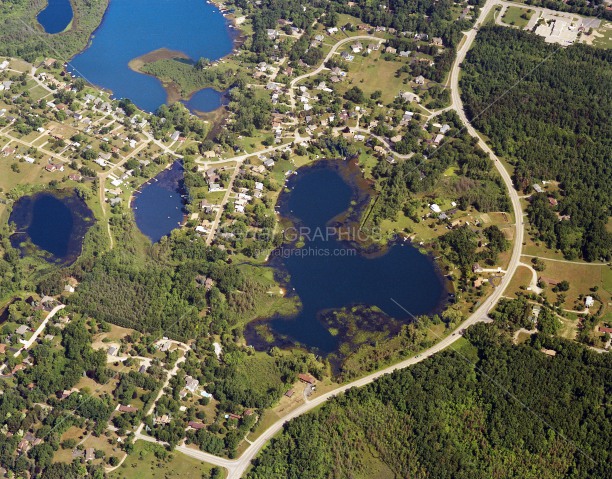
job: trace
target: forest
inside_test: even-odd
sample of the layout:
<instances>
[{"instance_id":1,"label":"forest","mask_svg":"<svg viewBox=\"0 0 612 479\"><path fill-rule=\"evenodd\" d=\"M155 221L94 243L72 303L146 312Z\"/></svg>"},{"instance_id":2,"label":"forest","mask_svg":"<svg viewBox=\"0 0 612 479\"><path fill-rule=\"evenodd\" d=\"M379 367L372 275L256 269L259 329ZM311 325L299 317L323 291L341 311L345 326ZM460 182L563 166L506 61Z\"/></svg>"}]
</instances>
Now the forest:
<instances>
[{"instance_id":1,"label":"forest","mask_svg":"<svg viewBox=\"0 0 612 479\"><path fill-rule=\"evenodd\" d=\"M527 479L579 478L608 477L611 443L610 400L609 392L612 385L611 356L597 354L573 343L539 334L533 336L530 344L515 346L492 325L477 324L465 333L469 342L458 350L441 353L414 366L385 376L366 387L351 390L327 403L319 409L286 424L282 433L256 458L247 479L408 477L413 478L464 478L519 477ZM539 351L542 347L556 350L556 356L552 358Z\"/></svg>"},{"instance_id":2,"label":"forest","mask_svg":"<svg viewBox=\"0 0 612 479\"><path fill-rule=\"evenodd\" d=\"M589 261L610 259L612 252L612 234L606 230L612 200L612 174L609 163L612 153L612 107L610 66L612 62L612 51L577 45L561 49L530 33L502 27L484 27L480 32L463 65L461 88L467 114L476 128L489 138L497 154L507 159L514 167L513 180L518 189L531 193L533 184L546 180L559 182L559 191L555 191L557 205L553 207L544 195L535 195L528 209L530 222L537 228L537 237L550 248L559 249L569 259L581 257Z\"/></svg>"}]
</instances>

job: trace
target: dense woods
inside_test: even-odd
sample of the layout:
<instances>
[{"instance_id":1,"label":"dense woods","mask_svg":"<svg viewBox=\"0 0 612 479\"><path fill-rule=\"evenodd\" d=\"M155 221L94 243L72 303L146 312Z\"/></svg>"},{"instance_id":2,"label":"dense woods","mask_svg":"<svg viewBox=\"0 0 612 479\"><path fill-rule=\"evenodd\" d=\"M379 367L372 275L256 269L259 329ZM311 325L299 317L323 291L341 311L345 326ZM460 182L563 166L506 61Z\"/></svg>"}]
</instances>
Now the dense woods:
<instances>
[{"instance_id":1,"label":"dense woods","mask_svg":"<svg viewBox=\"0 0 612 479\"><path fill-rule=\"evenodd\" d=\"M532 192L531 185L543 180L557 180L560 188L558 205L553 209L545 196L534 196L528 210L530 222L537 227L539 238L551 248L559 248L567 258L582 257L587 260L609 259L612 251L612 236L606 229L612 199L612 175L609 164L612 153L612 110L610 65L612 61L612 51L577 45L562 49L528 33L501 27L487 27L480 31L464 65L461 87L467 113L477 128L489 137L497 153L510 161L514 167L513 179L519 189Z\"/></svg>"},{"instance_id":2,"label":"dense woods","mask_svg":"<svg viewBox=\"0 0 612 479\"><path fill-rule=\"evenodd\" d=\"M466 335L474 346L463 347L460 351L442 353L412 367L386 376L363 388L353 390L327 403L319 410L291 421L255 461L255 468L247 475L249 479L347 477L476 478L507 477L538 478L577 478L608 477L611 424L609 414L609 392L612 382L610 356L596 354L568 341L535 335L531 344L515 347L493 327L480 324L470 329ZM558 355L551 358L538 350L543 347L555 349Z\"/></svg>"}]
</instances>

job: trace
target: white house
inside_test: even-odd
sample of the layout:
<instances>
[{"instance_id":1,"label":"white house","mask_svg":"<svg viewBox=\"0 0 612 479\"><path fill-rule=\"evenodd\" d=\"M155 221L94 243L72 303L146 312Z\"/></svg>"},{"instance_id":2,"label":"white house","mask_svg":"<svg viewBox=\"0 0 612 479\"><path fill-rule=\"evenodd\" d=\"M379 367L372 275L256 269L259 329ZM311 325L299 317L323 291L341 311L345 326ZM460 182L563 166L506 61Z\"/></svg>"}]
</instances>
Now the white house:
<instances>
[{"instance_id":1,"label":"white house","mask_svg":"<svg viewBox=\"0 0 612 479\"><path fill-rule=\"evenodd\" d=\"M441 209L436 203L430 205L430 210L435 213L437 214L441 213L442 210Z\"/></svg>"},{"instance_id":2,"label":"white house","mask_svg":"<svg viewBox=\"0 0 612 479\"><path fill-rule=\"evenodd\" d=\"M594 298L591 296L587 296L585 299L585 307L588 308L592 307L594 304Z\"/></svg>"}]
</instances>

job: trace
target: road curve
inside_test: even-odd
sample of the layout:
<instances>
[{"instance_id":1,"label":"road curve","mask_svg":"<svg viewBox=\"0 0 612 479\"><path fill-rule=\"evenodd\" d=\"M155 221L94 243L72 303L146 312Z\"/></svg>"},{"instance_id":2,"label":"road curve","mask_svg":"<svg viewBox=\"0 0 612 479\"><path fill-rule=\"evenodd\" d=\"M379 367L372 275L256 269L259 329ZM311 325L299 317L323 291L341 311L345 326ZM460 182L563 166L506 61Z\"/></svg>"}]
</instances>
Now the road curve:
<instances>
[{"instance_id":1,"label":"road curve","mask_svg":"<svg viewBox=\"0 0 612 479\"><path fill-rule=\"evenodd\" d=\"M515 272L520 260L524 229L522 225L522 210L518 195L513 186L511 178L497 157L467 120L459 93L458 84L460 65L476 37L477 29L481 25L493 6L501 2L497 0L487 0L473 28L467 33L451 71L450 82L452 93L452 109L456 110L464 123L469 134L478 139L478 144L492 159L504 182L511 200L513 213L515 218L515 233L512 254L507 270L500 284L478 309L451 334L419 355L405 360L330 391L303 404L273 424L256 439L249 446L238 459L223 458L184 446L177 446L176 450L196 459L228 469L227 479L240 479L253 459L270 439L280 431L286 422L308 412L330 399L352 388L365 386L382 376L415 364L447 348L462 337L458 332L478 322L489 321L487 314L500 298ZM321 66L313 72L294 79L291 83L292 88L299 81L322 71L325 63L342 44L361 39L381 39L369 36L355 36L337 43L328 54ZM135 438L153 442L158 442L153 438L138 433Z\"/></svg>"}]
</instances>

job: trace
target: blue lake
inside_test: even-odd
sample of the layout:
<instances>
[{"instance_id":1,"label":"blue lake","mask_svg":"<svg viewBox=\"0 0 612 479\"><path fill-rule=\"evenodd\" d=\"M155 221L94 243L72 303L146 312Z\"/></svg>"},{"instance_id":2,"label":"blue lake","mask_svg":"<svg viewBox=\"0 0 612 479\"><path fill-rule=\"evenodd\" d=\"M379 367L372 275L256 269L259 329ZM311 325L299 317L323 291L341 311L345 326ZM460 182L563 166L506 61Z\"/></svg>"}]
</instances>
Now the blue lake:
<instances>
[{"instance_id":1,"label":"blue lake","mask_svg":"<svg viewBox=\"0 0 612 479\"><path fill-rule=\"evenodd\" d=\"M302 307L296 317L278 317L249 323L244 334L250 344L262 349L270 346L257 330L263 324L267 332L272 334L276 344L302 346L322 354L329 354L338 348L341 338L332 334L320 319L320 313L355 305L376 306L390 317L409 322L411 317L440 311L448 298L445 280L432 259L407 243L390 245L384 252L364 255L348 241L339 241L336 234L326 235L326 227L347 226L351 214L354 221L358 216L358 212L369 203L370 196L352 181L347 181L342 162L322 161L312 166L300 169L298 175L291 178L288 183L289 190L282 193L280 199L280 212L283 217L290 218L294 226L284 232L293 234L293 228L306 228L306 234L300 234L305 243L302 248L284 247L273 254L271 264L290 278L287 284L290 294L298 295ZM353 204L350 215L343 214Z\"/></svg>"},{"instance_id":2,"label":"blue lake","mask_svg":"<svg viewBox=\"0 0 612 479\"><path fill-rule=\"evenodd\" d=\"M47 0L48 2L47 6L38 14L37 19L47 34L55 34L64 31L68 26L72 20L73 16L73 12L70 0Z\"/></svg>"},{"instance_id":3,"label":"blue lake","mask_svg":"<svg viewBox=\"0 0 612 479\"><path fill-rule=\"evenodd\" d=\"M230 53L233 47L233 39L227 23L218 8L201 0L111 0L101 25L95 32L88 48L73 58L70 62L68 69L71 73L81 76L91 83L112 91L116 98L128 98L145 111L154 111L168 99L160 81L153 77L135 72L127 64L133 59L161 48L183 52L196 62L201 56L213 61Z\"/></svg>"},{"instance_id":4,"label":"blue lake","mask_svg":"<svg viewBox=\"0 0 612 479\"><path fill-rule=\"evenodd\" d=\"M141 232L147 236L152 242L157 242L164 236L169 235L171 231L181 224L186 213L183 197L184 193L183 182L184 171L181 163L177 161L169 168L163 171L140 188L136 193L131 205L134 212L136 223Z\"/></svg>"},{"instance_id":5,"label":"blue lake","mask_svg":"<svg viewBox=\"0 0 612 479\"><path fill-rule=\"evenodd\" d=\"M91 211L84 202L71 190L63 190L55 192L43 192L20 198L14 205L8 223L15 223L17 232L11 236L11 243L15 248L19 248L23 255L36 253L37 249L42 250L42 256L50 262L69 263L75 260L81 252L83 239L94 219Z\"/></svg>"}]
</instances>

